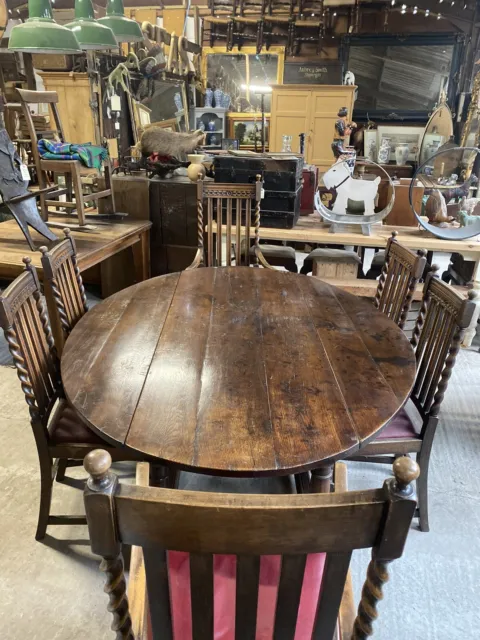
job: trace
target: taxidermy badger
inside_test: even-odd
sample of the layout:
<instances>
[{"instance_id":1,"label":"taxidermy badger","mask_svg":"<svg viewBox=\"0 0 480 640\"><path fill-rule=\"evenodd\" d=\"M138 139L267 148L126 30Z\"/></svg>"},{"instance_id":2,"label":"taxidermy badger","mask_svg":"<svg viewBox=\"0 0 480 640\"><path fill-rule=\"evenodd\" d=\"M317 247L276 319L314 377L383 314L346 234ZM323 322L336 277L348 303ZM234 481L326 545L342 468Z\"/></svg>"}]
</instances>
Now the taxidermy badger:
<instances>
[{"instance_id":1,"label":"taxidermy badger","mask_svg":"<svg viewBox=\"0 0 480 640\"><path fill-rule=\"evenodd\" d=\"M142 156L150 156L155 153L158 157L169 158L173 157L178 159L182 159L183 155L191 153L199 146L203 144L205 135L203 131L199 130L189 133L181 133L167 130L154 123L146 127L140 139L139 146Z\"/></svg>"}]
</instances>

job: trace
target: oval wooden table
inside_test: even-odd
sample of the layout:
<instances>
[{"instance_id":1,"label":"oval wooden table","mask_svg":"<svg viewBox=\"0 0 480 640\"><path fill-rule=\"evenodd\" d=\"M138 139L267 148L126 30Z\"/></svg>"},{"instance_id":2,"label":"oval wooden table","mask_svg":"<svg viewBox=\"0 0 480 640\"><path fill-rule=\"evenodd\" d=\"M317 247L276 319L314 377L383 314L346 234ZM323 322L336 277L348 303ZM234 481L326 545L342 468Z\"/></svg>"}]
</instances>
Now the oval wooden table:
<instances>
[{"instance_id":1,"label":"oval wooden table","mask_svg":"<svg viewBox=\"0 0 480 640\"><path fill-rule=\"evenodd\" d=\"M415 372L414 352L403 332L369 303L312 277L257 268L227 267L191 270L151 279L117 293L88 312L76 326L66 344L61 365L66 396L89 427L112 444L124 445L159 461L197 472L237 476L281 475L316 469L316 486L324 486L332 463L355 451L377 434L403 405L413 384Z\"/></svg>"}]
</instances>

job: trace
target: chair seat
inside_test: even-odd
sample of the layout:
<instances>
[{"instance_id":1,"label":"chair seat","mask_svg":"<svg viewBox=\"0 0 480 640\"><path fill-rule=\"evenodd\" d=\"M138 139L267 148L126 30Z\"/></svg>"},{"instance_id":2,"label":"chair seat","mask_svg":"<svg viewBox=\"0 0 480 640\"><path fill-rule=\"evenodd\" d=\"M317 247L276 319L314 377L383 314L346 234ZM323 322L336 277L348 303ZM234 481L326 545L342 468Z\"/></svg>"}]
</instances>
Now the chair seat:
<instances>
[{"instance_id":1,"label":"chair seat","mask_svg":"<svg viewBox=\"0 0 480 640\"><path fill-rule=\"evenodd\" d=\"M295 250L293 247L274 245L260 244L260 249L262 253L265 257L276 257L286 259L291 259L295 260ZM255 249L253 245L250 249L250 255L255 255Z\"/></svg>"},{"instance_id":2,"label":"chair seat","mask_svg":"<svg viewBox=\"0 0 480 640\"><path fill-rule=\"evenodd\" d=\"M410 418L405 410L401 409L388 425L377 437L376 440L400 439L405 438L409 439L414 438L419 438L419 434Z\"/></svg>"},{"instance_id":3,"label":"chair seat","mask_svg":"<svg viewBox=\"0 0 480 640\"><path fill-rule=\"evenodd\" d=\"M215 555L214 560L214 629L213 640L228 640L234 637L235 629L236 557L231 555ZM184 552L170 552L168 554L168 564L173 632L174 637L183 640L192 640L192 629L189 554ZM260 564L260 569L257 614L256 640L267 640L273 637L275 611L281 567L281 556L262 556ZM308 554L298 612L295 640L301 640L312 637L318 599L325 563L326 553Z\"/></svg>"},{"instance_id":4,"label":"chair seat","mask_svg":"<svg viewBox=\"0 0 480 640\"><path fill-rule=\"evenodd\" d=\"M52 445L69 444L77 444L100 445L105 448L105 441L96 434L80 421L75 411L69 406L65 400L61 400L57 408L49 426L50 437Z\"/></svg>"},{"instance_id":5,"label":"chair seat","mask_svg":"<svg viewBox=\"0 0 480 640\"><path fill-rule=\"evenodd\" d=\"M351 250L324 248L317 248L309 253L305 260L313 260L322 258L330 262L340 262L362 264L361 259L357 253Z\"/></svg>"}]
</instances>

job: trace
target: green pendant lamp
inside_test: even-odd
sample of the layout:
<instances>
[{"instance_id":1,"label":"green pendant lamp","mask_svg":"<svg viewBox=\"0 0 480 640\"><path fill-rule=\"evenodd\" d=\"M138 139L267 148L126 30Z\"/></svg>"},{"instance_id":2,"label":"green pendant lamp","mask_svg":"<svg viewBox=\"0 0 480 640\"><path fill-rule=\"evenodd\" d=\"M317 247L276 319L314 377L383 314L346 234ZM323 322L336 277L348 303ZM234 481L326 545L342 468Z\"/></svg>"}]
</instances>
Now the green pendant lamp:
<instances>
[{"instance_id":1,"label":"green pendant lamp","mask_svg":"<svg viewBox=\"0 0 480 640\"><path fill-rule=\"evenodd\" d=\"M13 27L9 39L9 50L30 53L75 54L81 52L79 44L73 32L69 29L56 23L53 18L50 0L28 0L29 17L26 22Z\"/></svg>"},{"instance_id":2,"label":"green pendant lamp","mask_svg":"<svg viewBox=\"0 0 480 640\"><path fill-rule=\"evenodd\" d=\"M106 12L107 14L105 17L98 19L98 22L110 28L113 32L116 39L117 43L143 41L143 35L139 24L134 20L127 18L124 14L124 9L123 0L108 0Z\"/></svg>"},{"instance_id":3,"label":"green pendant lamp","mask_svg":"<svg viewBox=\"0 0 480 640\"><path fill-rule=\"evenodd\" d=\"M109 50L118 48L118 44L112 31L109 27L98 23L95 19L93 7L91 0L75 0L75 20L65 25L65 27L71 30L77 39L82 50Z\"/></svg>"}]
</instances>

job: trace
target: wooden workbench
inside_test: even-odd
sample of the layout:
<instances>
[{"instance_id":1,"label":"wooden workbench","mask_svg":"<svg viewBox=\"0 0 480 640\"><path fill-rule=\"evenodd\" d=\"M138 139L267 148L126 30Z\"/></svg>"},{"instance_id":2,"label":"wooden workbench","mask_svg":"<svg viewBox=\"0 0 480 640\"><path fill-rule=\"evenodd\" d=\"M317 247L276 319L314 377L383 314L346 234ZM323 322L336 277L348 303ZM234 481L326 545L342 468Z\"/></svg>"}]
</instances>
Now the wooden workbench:
<instances>
[{"instance_id":1,"label":"wooden workbench","mask_svg":"<svg viewBox=\"0 0 480 640\"><path fill-rule=\"evenodd\" d=\"M123 286L120 273L116 273L118 265L117 257L123 250L131 247L132 254L123 257L130 261L129 269L138 283L150 277L149 231L152 223L147 220L130 221L126 220L121 222L101 221L88 221L96 228L91 231L71 231L76 243L79 268L83 272L99 264L103 297L107 297ZM24 267L22 260L23 256L29 256L38 270L40 279L43 275L39 251L31 251L17 223L13 219L0 224L0 279L13 279L23 271ZM47 244L43 237L31 230L34 243L37 247ZM68 222L68 218L63 217L49 216L49 222ZM61 229L52 229L61 241L64 236ZM78 218L71 218L72 224L78 224Z\"/></svg>"}]
</instances>

